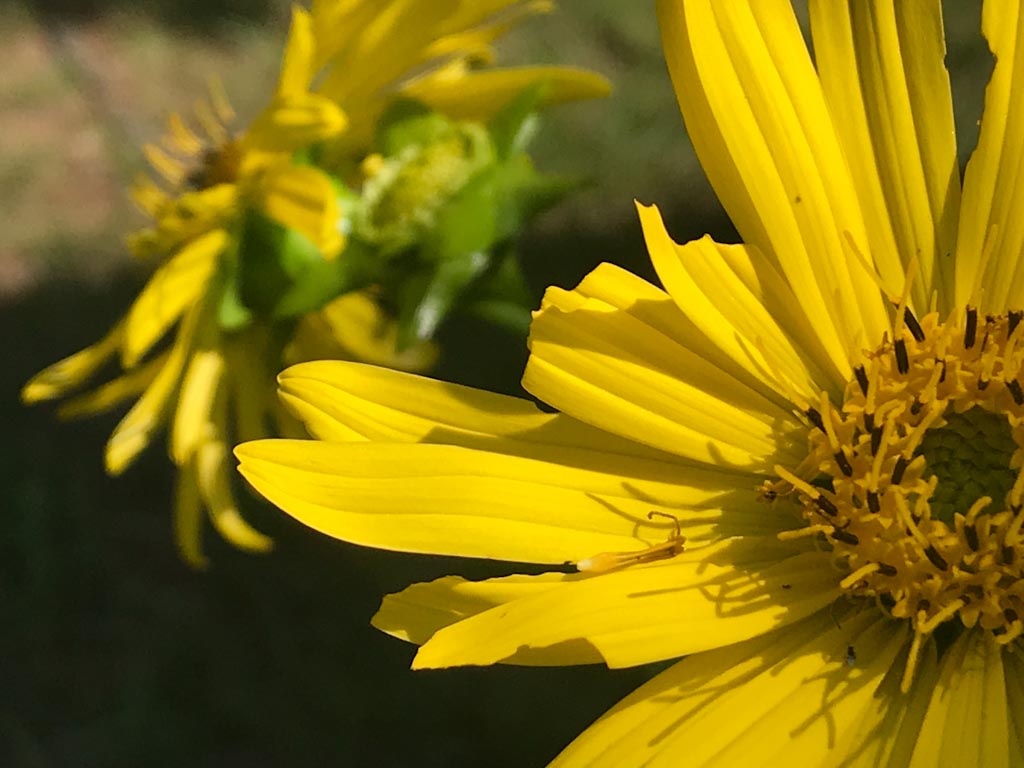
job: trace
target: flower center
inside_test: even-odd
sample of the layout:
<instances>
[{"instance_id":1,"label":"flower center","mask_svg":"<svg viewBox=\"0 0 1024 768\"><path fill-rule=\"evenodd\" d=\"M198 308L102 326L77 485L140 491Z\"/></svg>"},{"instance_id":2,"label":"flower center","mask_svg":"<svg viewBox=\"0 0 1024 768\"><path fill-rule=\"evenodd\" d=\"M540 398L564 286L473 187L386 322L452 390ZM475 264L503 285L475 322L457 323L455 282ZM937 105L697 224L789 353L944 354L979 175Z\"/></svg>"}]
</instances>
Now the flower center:
<instances>
[{"instance_id":1,"label":"flower center","mask_svg":"<svg viewBox=\"0 0 1024 768\"><path fill-rule=\"evenodd\" d=\"M231 139L218 146L205 149L200 156L198 165L187 177L186 181L189 187L196 190L202 190L223 183L233 183L238 179L242 157L242 151L237 139Z\"/></svg>"},{"instance_id":2,"label":"flower center","mask_svg":"<svg viewBox=\"0 0 1024 768\"><path fill-rule=\"evenodd\" d=\"M766 497L795 501L807 526L780 534L785 539L808 535L823 537L846 576L840 584L851 595L876 599L894 617L910 620L916 632L904 684L908 687L922 639L944 623L958 618L962 626L987 628L999 643L1010 643L1024 632L1024 535L1024 390L1018 378L1024 361L1022 311L981 318L969 307L961 321L940 322L934 313L919 322L906 310L907 329L867 354L845 391L842 405L834 406L826 394L805 412L809 422L807 459L796 468L777 467L778 480L767 482L762 490Z\"/></svg>"}]
</instances>

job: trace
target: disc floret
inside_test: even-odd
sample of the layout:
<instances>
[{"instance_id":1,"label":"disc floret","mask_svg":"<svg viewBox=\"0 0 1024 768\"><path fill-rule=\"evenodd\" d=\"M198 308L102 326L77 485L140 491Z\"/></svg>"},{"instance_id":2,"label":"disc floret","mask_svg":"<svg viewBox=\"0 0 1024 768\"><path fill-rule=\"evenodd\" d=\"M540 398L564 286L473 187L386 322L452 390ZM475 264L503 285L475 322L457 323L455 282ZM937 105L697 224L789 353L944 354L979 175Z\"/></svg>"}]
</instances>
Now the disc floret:
<instances>
[{"instance_id":1,"label":"disc floret","mask_svg":"<svg viewBox=\"0 0 1024 768\"><path fill-rule=\"evenodd\" d=\"M1024 536L1020 533L1024 517L1024 390L1019 379L1024 355L1020 311L982 317L969 307L960 318L942 323L934 312L919 321L906 309L906 327L864 357L837 408L825 394L804 412L808 422L808 458L797 468L776 467L779 480L765 484L766 497L794 500L808 525L781 537L818 536L828 543L840 568L848 573L840 584L850 595L875 598L893 617L910 620L916 635L903 685L908 687L922 639L946 622L958 619L963 626L990 630L998 643L1009 643L1024 633Z\"/></svg>"}]
</instances>

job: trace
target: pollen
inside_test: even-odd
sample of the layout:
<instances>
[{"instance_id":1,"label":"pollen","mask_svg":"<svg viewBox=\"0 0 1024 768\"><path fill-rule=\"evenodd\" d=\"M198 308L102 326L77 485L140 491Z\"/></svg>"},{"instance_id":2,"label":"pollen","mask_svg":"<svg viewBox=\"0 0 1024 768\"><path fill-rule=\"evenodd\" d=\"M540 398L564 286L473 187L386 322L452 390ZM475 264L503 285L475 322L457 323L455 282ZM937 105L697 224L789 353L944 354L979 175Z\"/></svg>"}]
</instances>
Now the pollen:
<instances>
[{"instance_id":1,"label":"pollen","mask_svg":"<svg viewBox=\"0 0 1024 768\"><path fill-rule=\"evenodd\" d=\"M909 689L922 640L947 622L989 630L997 643L1008 644L1024 633L1024 513L1024 389L1019 378L1024 357L1020 311L982 317L970 306L961 316L942 323L934 312L918 322L906 308L905 328L866 356L846 387L841 405L832 403L827 394L806 410L808 457L798 468L776 467L777 479L764 484L760 496L775 503L794 503L805 526L779 535L783 539L812 536L830 548L843 577L839 585L851 596L871 598L893 617L910 621L915 634L902 686Z\"/></svg>"}]
</instances>

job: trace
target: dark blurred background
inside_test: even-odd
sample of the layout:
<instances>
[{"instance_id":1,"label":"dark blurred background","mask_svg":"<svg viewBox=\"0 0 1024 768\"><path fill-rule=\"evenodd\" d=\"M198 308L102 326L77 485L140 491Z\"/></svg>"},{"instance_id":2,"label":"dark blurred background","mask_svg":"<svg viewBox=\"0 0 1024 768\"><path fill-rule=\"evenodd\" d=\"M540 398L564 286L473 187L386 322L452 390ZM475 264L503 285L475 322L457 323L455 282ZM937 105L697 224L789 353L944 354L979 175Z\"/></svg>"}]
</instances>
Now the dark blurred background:
<instances>
[{"instance_id":1,"label":"dark blurred background","mask_svg":"<svg viewBox=\"0 0 1024 768\"><path fill-rule=\"evenodd\" d=\"M0 493L4 500L0 560L0 766L540 765L654 670L485 668L411 673L412 647L374 631L368 622L383 594L450 573L479 578L516 571L515 566L405 556L359 549L315 534L251 498L249 515L278 542L270 556L240 555L209 534L210 571L193 574L177 558L171 531L171 471L161 446L155 446L122 479L105 478L100 455L118 414L60 425L46 408L24 409L17 400L20 387L35 371L98 338L121 313L146 277L122 247L122 235L142 222L128 202L124 186L142 167L140 144L157 137L168 110L189 110L211 72L221 78L240 114L252 114L273 84L289 11L284 0L37 0L0 0L0 327L8 362L0 372ZM600 261L614 261L650 278L632 200L659 203L677 241L702 235L735 236L691 154L660 53L652 1L562 0L558 13L531 21L501 44L502 62L568 62L597 69L615 81L616 94L602 103L566 106L551 114L535 147L543 169L590 176L587 193L543 217L524 238L522 252L537 298L546 284L572 285ZM525 357L524 340L466 323L449 328L441 377L515 394ZM978 3L946 3L962 156L972 147L990 60L978 35Z\"/></svg>"}]
</instances>

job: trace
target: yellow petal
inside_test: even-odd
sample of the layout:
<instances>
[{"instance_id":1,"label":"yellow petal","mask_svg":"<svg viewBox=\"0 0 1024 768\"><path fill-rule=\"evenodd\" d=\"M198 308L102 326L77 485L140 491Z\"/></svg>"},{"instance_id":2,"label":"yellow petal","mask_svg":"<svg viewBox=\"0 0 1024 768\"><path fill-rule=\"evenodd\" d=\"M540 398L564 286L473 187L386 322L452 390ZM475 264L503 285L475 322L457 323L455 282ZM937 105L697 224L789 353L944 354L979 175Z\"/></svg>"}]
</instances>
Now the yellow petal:
<instances>
[{"instance_id":1,"label":"yellow petal","mask_svg":"<svg viewBox=\"0 0 1024 768\"><path fill-rule=\"evenodd\" d=\"M252 151L289 153L314 143L335 137L344 130L348 122L346 115L336 103L318 94L306 93L293 93L278 98L254 120L244 137L243 142L245 148Z\"/></svg>"},{"instance_id":2,"label":"yellow petal","mask_svg":"<svg viewBox=\"0 0 1024 768\"><path fill-rule=\"evenodd\" d=\"M313 60L315 53L315 45L311 14L297 5L293 5L291 24L282 62L277 91L278 97L287 97L297 94L304 94L307 90L313 75Z\"/></svg>"},{"instance_id":3,"label":"yellow petal","mask_svg":"<svg viewBox=\"0 0 1024 768\"><path fill-rule=\"evenodd\" d=\"M902 291L903 279L912 258L918 256L920 269L912 295L913 306L922 314L928 312L935 290L943 318L952 306L953 262L960 197L959 175L949 76L944 64L945 49L940 0L910 3L814 1L810 7L816 61L828 104L853 176L867 226L868 242L881 275L890 290Z\"/></svg>"},{"instance_id":4,"label":"yellow petal","mask_svg":"<svg viewBox=\"0 0 1024 768\"><path fill-rule=\"evenodd\" d=\"M785 557L773 536L732 541L687 551L672 559L570 581L479 614L440 630L422 647L413 662L413 668L433 668L460 665L483 665L507 661L522 649L541 649L583 641L594 647L610 668L633 666L734 644L804 618L831 603L841 592L826 553L808 552ZM779 560L763 564L774 554Z\"/></svg>"},{"instance_id":5,"label":"yellow petal","mask_svg":"<svg viewBox=\"0 0 1024 768\"><path fill-rule=\"evenodd\" d=\"M59 398L63 396L89 379L117 352L123 342L125 326L123 319L115 325L100 341L48 367L34 376L26 383L21 392L22 401L27 404Z\"/></svg>"},{"instance_id":6,"label":"yellow petal","mask_svg":"<svg viewBox=\"0 0 1024 768\"><path fill-rule=\"evenodd\" d=\"M118 424L108 441L105 452L106 471L112 475L117 475L124 471L148 445L155 430L162 426L170 411L172 398L177 388L192 342L196 326L203 309L202 305L197 305L185 314L173 346L153 381L133 407Z\"/></svg>"},{"instance_id":7,"label":"yellow petal","mask_svg":"<svg viewBox=\"0 0 1024 768\"><path fill-rule=\"evenodd\" d=\"M674 526L663 519L648 519L651 509L677 515L683 535L692 543L734 535L774 534L784 525L779 513L757 501L747 478L710 470L703 470L613 453L492 438L481 451L455 446L274 440L250 442L236 448L242 475L266 498L308 526L345 541L395 550L543 563L575 562L602 551L636 550L664 542Z\"/></svg>"},{"instance_id":8,"label":"yellow petal","mask_svg":"<svg viewBox=\"0 0 1024 768\"><path fill-rule=\"evenodd\" d=\"M355 291L334 299L319 311L303 316L285 355L290 362L327 359L334 360L350 359L401 370L426 370L435 364L439 353L437 345L426 340L397 351L397 322L383 310L369 291Z\"/></svg>"},{"instance_id":9,"label":"yellow petal","mask_svg":"<svg viewBox=\"0 0 1024 768\"><path fill-rule=\"evenodd\" d=\"M486 121L526 88L538 83L544 83L543 104L607 97L611 90L610 83L600 75L586 70L567 67L545 66L531 66L512 68L451 71L440 70L410 82L401 89L403 95L421 102L453 119Z\"/></svg>"},{"instance_id":10,"label":"yellow petal","mask_svg":"<svg viewBox=\"0 0 1024 768\"><path fill-rule=\"evenodd\" d=\"M290 367L279 376L281 397L319 440L342 441L363 439L384 442L428 442L486 448L495 446L494 437L653 459L662 462L679 462L677 457L616 436L560 414L542 412L531 401L369 365L336 361L318 361Z\"/></svg>"},{"instance_id":11,"label":"yellow petal","mask_svg":"<svg viewBox=\"0 0 1024 768\"><path fill-rule=\"evenodd\" d=\"M1021 178L1024 171L1024 11L1019 3L988 0L983 4L982 29L995 59L995 67L985 95L985 104L978 141L965 172L956 256L956 300L958 306L973 302L981 305L982 311L998 312L1024 307L1024 274L1019 256L1024 248L1024 218L1019 215ZM983 267L985 273L980 281L977 273Z\"/></svg>"},{"instance_id":12,"label":"yellow petal","mask_svg":"<svg viewBox=\"0 0 1024 768\"><path fill-rule=\"evenodd\" d=\"M84 417L105 411L118 405L126 400L137 396L147 389L167 362L170 353L165 353L87 393L74 398L62 404L57 412L59 417L67 419Z\"/></svg>"},{"instance_id":13,"label":"yellow petal","mask_svg":"<svg viewBox=\"0 0 1024 768\"><path fill-rule=\"evenodd\" d=\"M768 471L789 451L795 463L801 458L784 434L797 426L791 414L683 345L630 306L624 309L594 298L552 287L547 291L540 311L535 314L530 330L530 356L522 384L531 394L576 418L613 433L686 458L744 472ZM677 315L681 315L669 296L661 293L663 305Z\"/></svg>"},{"instance_id":14,"label":"yellow petal","mask_svg":"<svg viewBox=\"0 0 1024 768\"><path fill-rule=\"evenodd\" d=\"M386 596L372 622L374 627L400 639L417 644L423 644L442 628L500 605L554 588L564 581L575 577L557 573L533 576L514 575L475 583L452 575L427 584L415 584L396 594ZM522 648L505 662L535 666L551 666L600 663L603 659L588 642L569 642L542 649Z\"/></svg>"},{"instance_id":15,"label":"yellow petal","mask_svg":"<svg viewBox=\"0 0 1024 768\"><path fill-rule=\"evenodd\" d=\"M868 255L865 229L856 194L818 80L789 1L720 3L709 0L658 0L658 16L666 58L690 138L712 185L746 243L756 246L780 266L807 316L815 319L820 337L836 368L848 378L850 360L858 358L864 345L881 338L889 323L874 281L849 252L848 236Z\"/></svg>"},{"instance_id":16,"label":"yellow petal","mask_svg":"<svg viewBox=\"0 0 1024 768\"><path fill-rule=\"evenodd\" d=\"M206 424L210 421L215 399L220 393L223 398L222 385L225 372L225 361L221 351L214 346L197 350L191 355L183 378L171 431L170 451L172 460L179 466L184 465L198 446L207 438Z\"/></svg>"},{"instance_id":17,"label":"yellow petal","mask_svg":"<svg viewBox=\"0 0 1024 768\"><path fill-rule=\"evenodd\" d=\"M820 765L851 726L856 727L860 711L876 705L873 698L884 683L906 635L900 626L887 621L871 610L843 620L841 630L825 612L766 636L715 651L693 655L665 671L618 704L565 749L551 766L675 766ZM856 666L846 664L848 644L856 646ZM844 755L855 759L856 752Z\"/></svg>"},{"instance_id":18,"label":"yellow petal","mask_svg":"<svg viewBox=\"0 0 1024 768\"><path fill-rule=\"evenodd\" d=\"M1004 666L1002 662L1003 647L994 642L989 632L976 629L963 632L953 645L944 652L938 677L910 764L914 768L939 765L962 766L984 766L988 768L1008 768L1009 730Z\"/></svg>"},{"instance_id":19,"label":"yellow petal","mask_svg":"<svg viewBox=\"0 0 1024 768\"><path fill-rule=\"evenodd\" d=\"M920 730L938 674L937 653L935 639L927 639L923 644L915 669L914 684L906 695L900 689L910 646L909 641L892 661L884 678L869 701L845 723L843 732L830 747L821 764L823 768L899 768L908 764L920 736ZM864 656L872 651L858 640L849 644L854 653L856 667L873 658ZM901 637L907 636L902 630L896 630Z\"/></svg>"},{"instance_id":20,"label":"yellow petal","mask_svg":"<svg viewBox=\"0 0 1024 768\"><path fill-rule=\"evenodd\" d=\"M301 232L329 259L334 258L340 252L344 241L339 226L339 215L335 191L328 177L320 171L311 167L294 166L288 163L276 163L265 170L254 193L256 197L255 203L263 212L283 225Z\"/></svg>"},{"instance_id":21,"label":"yellow petal","mask_svg":"<svg viewBox=\"0 0 1024 768\"><path fill-rule=\"evenodd\" d=\"M123 367L129 368L135 365L181 316L203 293L218 263L218 257L227 245L229 237L226 231L218 229L202 235L181 248L171 259L157 270L134 302L127 316L121 355Z\"/></svg>"},{"instance_id":22,"label":"yellow petal","mask_svg":"<svg viewBox=\"0 0 1024 768\"><path fill-rule=\"evenodd\" d=\"M221 440L211 440L198 448L195 453L196 478L201 498L216 530L228 542L241 549L254 552L267 552L273 547L273 540L252 528L240 514L231 489L231 477L227 447Z\"/></svg>"},{"instance_id":23,"label":"yellow petal","mask_svg":"<svg viewBox=\"0 0 1024 768\"><path fill-rule=\"evenodd\" d=\"M1010 750L1010 765L1024 765L1024 660L1017 653L1006 653L1003 658L1005 673L1007 706L1011 729Z\"/></svg>"},{"instance_id":24,"label":"yellow petal","mask_svg":"<svg viewBox=\"0 0 1024 768\"><path fill-rule=\"evenodd\" d=\"M190 462L187 466L179 466L176 481L174 516L174 526L175 538L181 558L189 565L198 570L204 570L209 563L202 551L202 528L203 510L194 466Z\"/></svg>"},{"instance_id":25,"label":"yellow petal","mask_svg":"<svg viewBox=\"0 0 1024 768\"><path fill-rule=\"evenodd\" d=\"M815 400L822 386L831 381L840 392L845 383L839 380L837 371L812 365L812 360L825 366L829 363L806 317L794 316L793 294L766 260L751 246L720 246L707 237L679 246L668 235L657 208L642 206L638 207L648 250L659 278L678 307L706 336L717 354L712 359L717 365L765 395L784 402L796 392L806 400ZM743 275L733 264L758 277L757 292L744 282ZM794 322L796 332L787 333L775 319L788 317ZM796 349L789 339L793 336L800 338L804 349Z\"/></svg>"}]
</instances>

